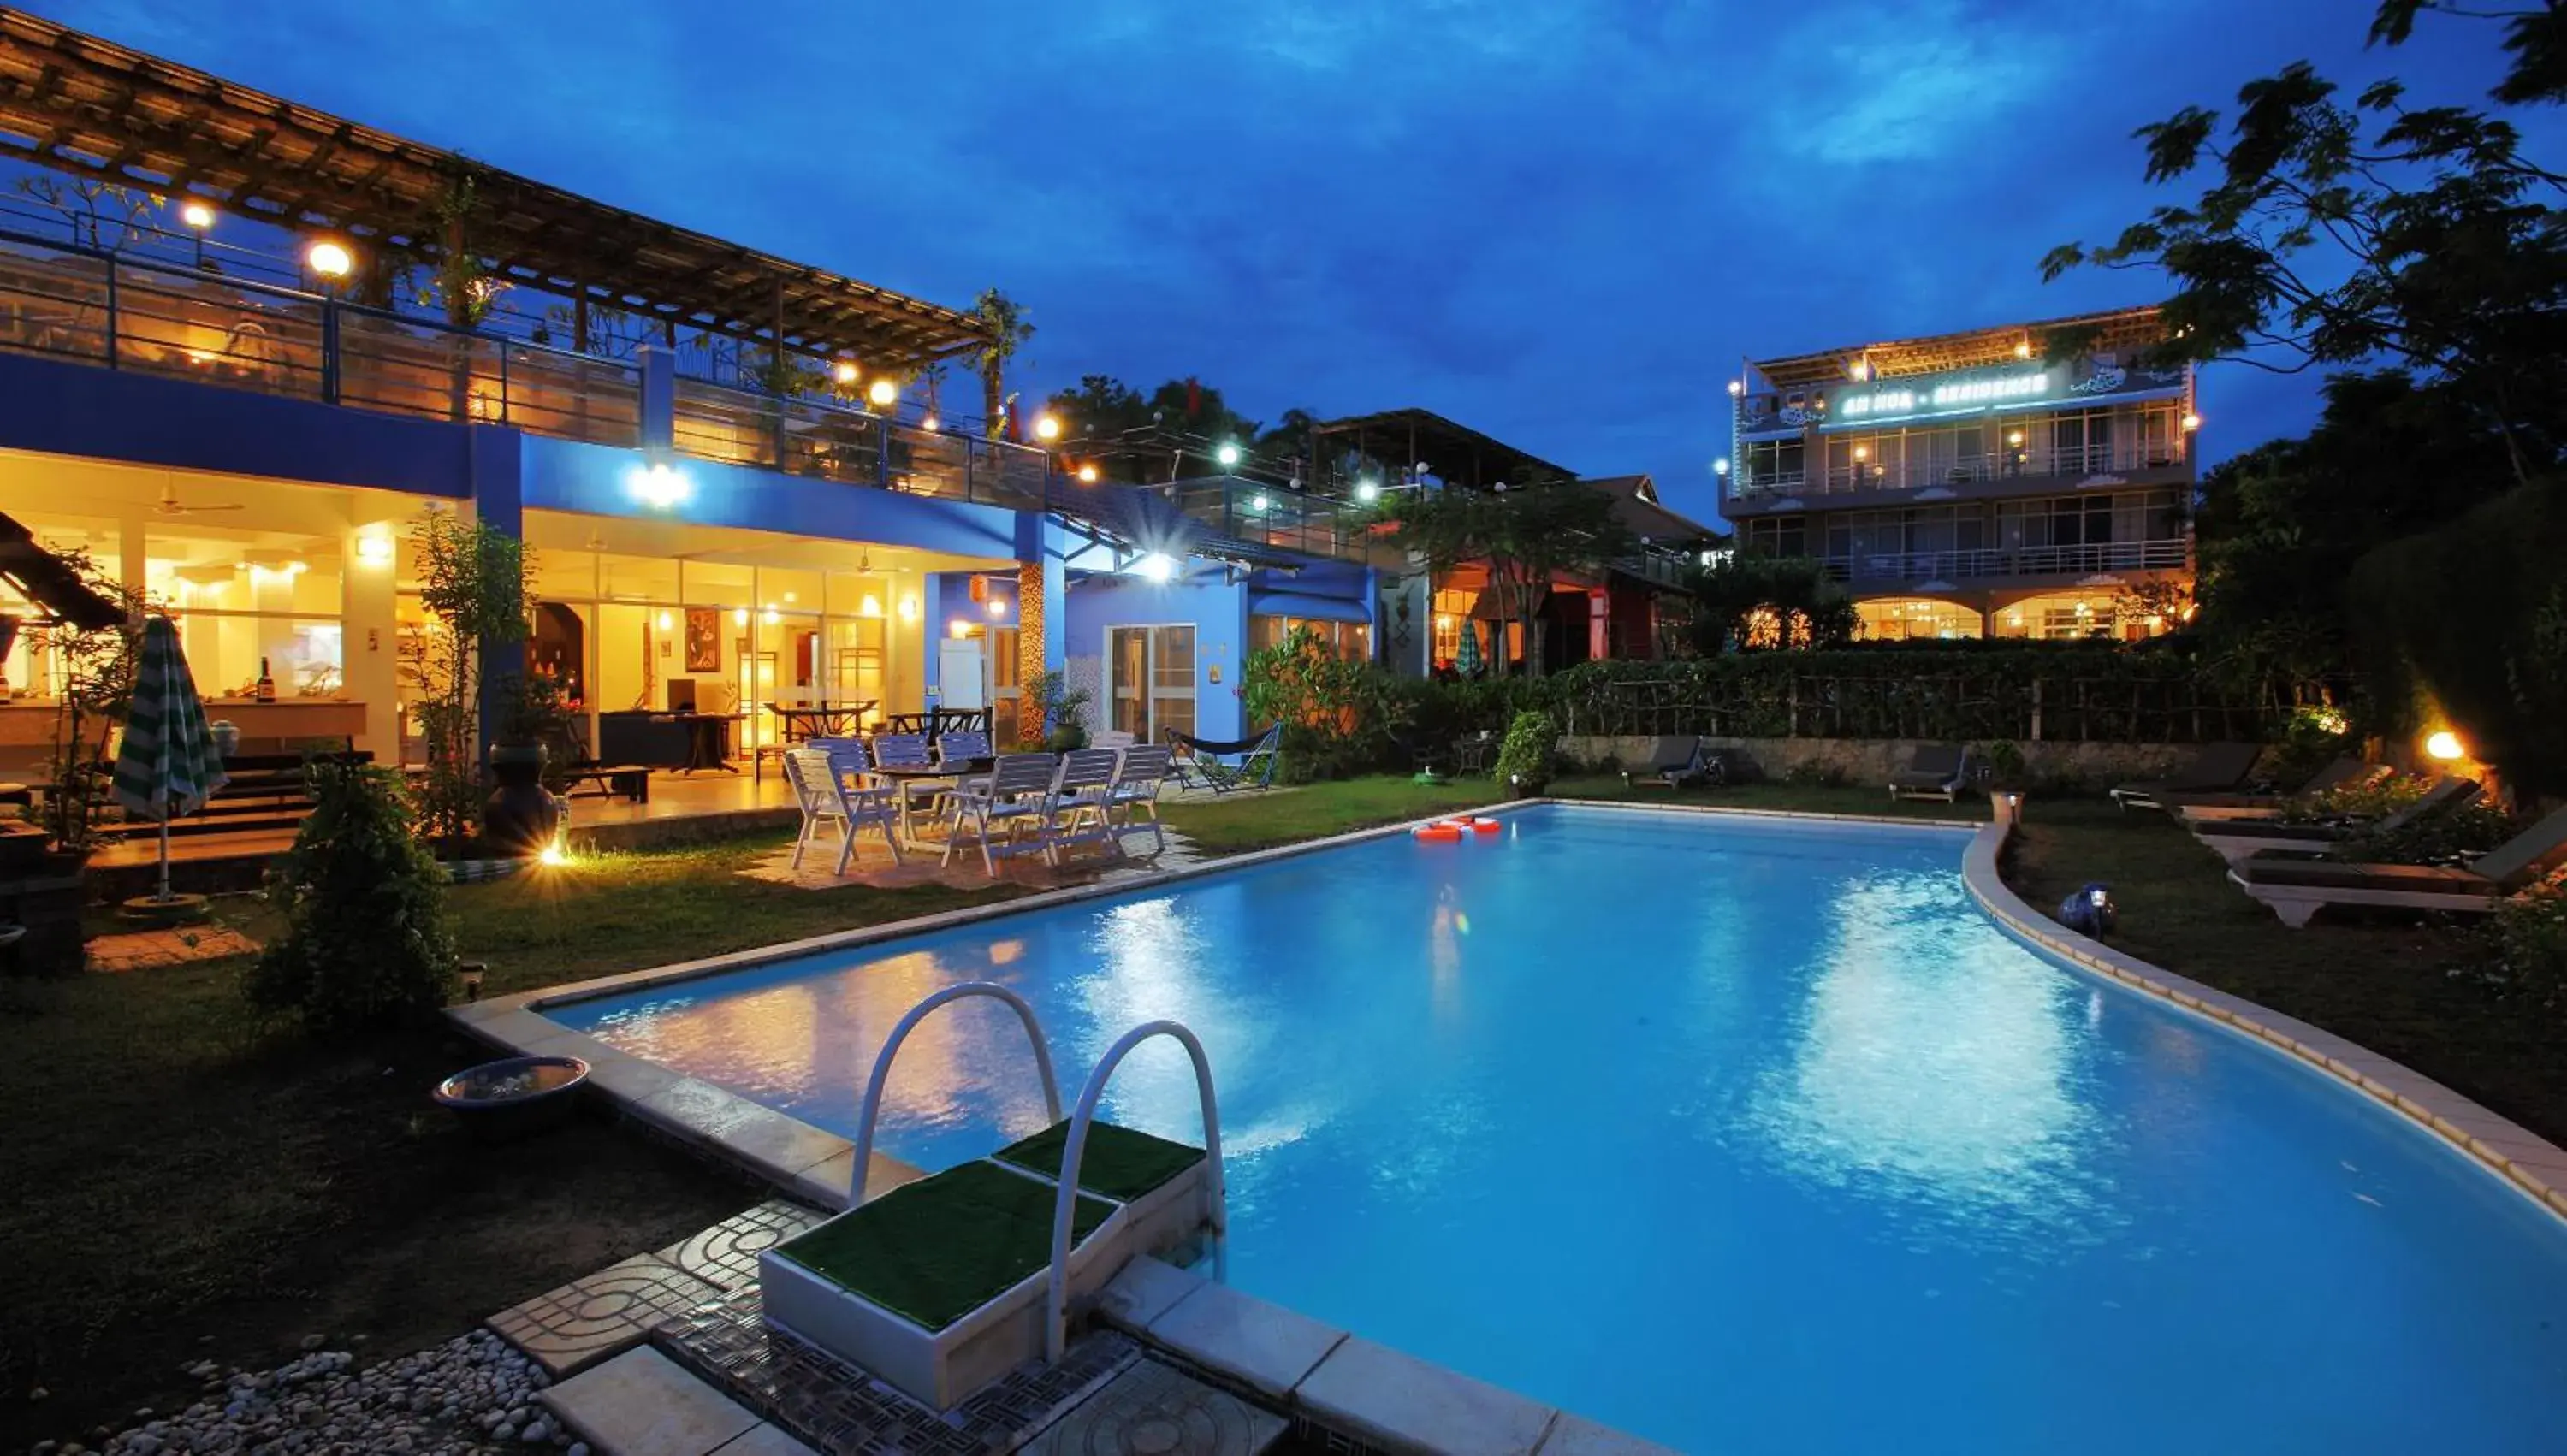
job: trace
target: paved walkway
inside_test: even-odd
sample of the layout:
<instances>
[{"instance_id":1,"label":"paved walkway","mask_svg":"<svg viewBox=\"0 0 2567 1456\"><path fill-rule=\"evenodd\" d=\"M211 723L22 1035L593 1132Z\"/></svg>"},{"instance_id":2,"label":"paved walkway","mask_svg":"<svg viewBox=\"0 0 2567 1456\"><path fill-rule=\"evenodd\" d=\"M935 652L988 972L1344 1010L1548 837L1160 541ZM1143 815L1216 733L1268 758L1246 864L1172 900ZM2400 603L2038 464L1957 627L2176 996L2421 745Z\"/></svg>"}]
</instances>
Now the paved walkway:
<instances>
[{"instance_id":1,"label":"paved walkway","mask_svg":"<svg viewBox=\"0 0 2567 1456\"><path fill-rule=\"evenodd\" d=\"M797 870L789 843L738 872L746 877L808 889L825 889L854 884L878 888L904 888L924 884L941 884L960 889L980 889L1002 883L1044 890L1191 866L1206 859L1177 831L1167 831L1165 850L1156 850L1147 829L1123 834L1124 853L1093 842L1076 846L1059 867L1049 866L1035 853L999 859L998 877L986 873L977 850L959 851L951 864L940 864L941 846L904 849L902 862L896 865L882 841L871 834L860 836L846 876L835 874L839 843L828 835L806 847Z\"/></svg>"}]
</instances>

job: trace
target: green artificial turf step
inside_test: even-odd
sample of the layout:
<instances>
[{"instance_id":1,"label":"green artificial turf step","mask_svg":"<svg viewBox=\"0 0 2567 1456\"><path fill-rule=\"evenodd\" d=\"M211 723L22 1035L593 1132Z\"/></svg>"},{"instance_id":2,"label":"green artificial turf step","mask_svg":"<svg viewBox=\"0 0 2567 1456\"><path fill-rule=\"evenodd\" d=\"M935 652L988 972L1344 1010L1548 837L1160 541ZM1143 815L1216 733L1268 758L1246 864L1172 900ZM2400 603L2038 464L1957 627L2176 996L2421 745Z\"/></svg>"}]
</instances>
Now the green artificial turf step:
<instances>
[{"instance_id":1,"label":"green artificial turf step","mask_svg":"<svg viewBox=\"0 0 2567 1456\"><path fill-rule=\"evenodd\" d=\"M1079 1182L1081 1191L1128 1203L1148 1194L1194 1167L1205 1158L1204 1150L1099 1120L1091 1121L1081 1160ZM1057 1180L1070 1124L1065 1120L993 1154L998 1160Z\"/></svg>"},{"instance_id":2,"label":"green artificial turf step","mask_svg":"<svg viewBox=\"0 0 2567 1456\"><path fill-rule=\"evenodd\" d=\"M1056 1188L985 1161L975 1161L906 1185L777 1246L775 1253L821 1278L932 1330L941 1330L1049 1265ZM1113 1212L1110 1203L1082 1195L1073 1222L1073 1239L1082 1242Z\"/></svg>"}]
</instances>

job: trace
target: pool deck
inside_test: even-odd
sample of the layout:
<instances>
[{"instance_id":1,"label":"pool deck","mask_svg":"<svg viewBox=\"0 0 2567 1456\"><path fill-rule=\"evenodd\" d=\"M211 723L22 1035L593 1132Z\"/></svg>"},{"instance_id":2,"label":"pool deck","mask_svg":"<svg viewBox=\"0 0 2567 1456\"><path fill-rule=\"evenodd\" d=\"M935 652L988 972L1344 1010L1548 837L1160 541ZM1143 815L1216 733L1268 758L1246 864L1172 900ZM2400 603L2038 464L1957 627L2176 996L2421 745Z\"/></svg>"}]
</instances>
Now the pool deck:
<instances>
[{"instance_id":1,"label":"pool deck","mask_svg":"<svg viewBox=\"0 0 2567 1456\"><path fill-rule=\"evenodd\" d=\"M1216 1385L1240 1390L1329 1436L1383 1450L1420 1452L1640 1453L1661 1448L1338 1330L1153 1261L1138 1261L1109 1287L1098 1308L1103 1321ZM1408 832L1420 819L1210 861L1151 869L1005 902L588 981L451 1009L447 1015L462 1029L511 1053L574 1054L591 1062L591 1080L629 1115L756 1173L794 1197L831 1211L847 1207L856 1186L851 1142L711 1084L641 1059L539 1015L543 1008L709 977L817 952L840 950L1149 888ZM1503 814L1552 803L1615 812L1792 821L1827 826L1886 826L1967 837L1961 868L1967 892L2009 934L2084 973L2101 976L2296 1056L2430 1130L2563 1220L2567 1218L2567 1152L2407 1067L2331 1033L2135 959L2047 920L2006 887L1997 868L2011 825L1680 805L1607 805L1544 797L1483 811ZM863 1177L862 1197L873 1197L924 1175L909 1164L875 1152Z\"/></svg>"}]
</instances>

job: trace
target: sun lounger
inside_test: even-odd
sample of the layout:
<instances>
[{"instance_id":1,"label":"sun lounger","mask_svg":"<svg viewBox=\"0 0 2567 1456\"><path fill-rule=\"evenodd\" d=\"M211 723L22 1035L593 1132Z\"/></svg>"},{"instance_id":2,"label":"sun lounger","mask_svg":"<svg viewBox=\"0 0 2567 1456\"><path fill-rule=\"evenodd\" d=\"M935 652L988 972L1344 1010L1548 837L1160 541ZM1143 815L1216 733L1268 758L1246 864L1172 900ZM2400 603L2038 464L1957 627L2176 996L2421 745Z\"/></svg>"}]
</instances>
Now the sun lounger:
<instances>
[{"instance_id":1,"label":"sun lounger","mask_svg":"<svg viewBox=\"0 0 2567 1456\"><path fill-rule=\"evenodd\" d=\"M2459 806L2476 796L2481 787L2474 780L2453 775L2439 780L2417 800L2375 821L2339 823L2279 823L2215 821L2195 826L2195 836L2233 865L2267 852L2319 851L2362 834L2397 831Z\"/></svg>"},{"instance_id":2,"label":"sun lounger","mask_svg":"<svg viewBox=\"0 0 2567 1456\"><path fill-rule=\"evenodd\" d=\"M1624 769L1624 779L1628 785L1678 787L1704 781L1707 777L1701 738L1697 735L1655 737Z\"/></svg>"},{"instance_id":3,"label":"sun lounger","mask_svg":"<svg viewBox=\"0 0 2567 1456\"><path fill-rule=\"evenodd\" d=\"M1282 727L1280 723L1254 738L1235 740L1208 740L1171 728L1166 735L1175 752L1172 763L1181 789L1202 788L1217 794L1270 787L1280 749Z\"/></svg>"},{"instance_id":4,"label":"sun lounger","mask_svg":"<svg viewBox=\"0 0 2567 1456\"><path fill-rule=\"evenodd\" d=\"M2318 910L2331 906L2366 906L2482 914L2567 860L2567 808L2560 808L2464 868L2298 860L2252 860L2233 866L2228 877L2293 928L2304 927Z\"/></svg>"},{"instance_id":5,"label":"sun lounger","mask_svg":"<svg viewBox=\"0 0 2567 1456\"><path fill-rule=\"evenodd\" d=\"M1955 801L1958 793L1969 781L1969 753L1965 744L1920 744L1913 750L1908 766L1891 773L1887 791L1892 801L1905 797L1939 798L1947 802Z\"/></svg>"},{"instance_id":6,"label":"sun lounger","mask_svg":"<svg viewBox=\"0 0 2567 1456\"><path fill-rule=\"evenodd\" d=\"M2386 765L2368 764L2357 758L2344 756L2334 759L2288 795L2241 792L2185 791L2171 790L2160 796L2162 805L2190 824L2219 820L2268 820L2287 810L2292 800L2370 783L2392 772Z\"/></svg>"},{"instance_id":7,"label":"sun lounger","mask_svg":"<svg viewBox=\"0 0 2567 1456\"><path fill-rule=\"evenodd\" d=\"M2223 742L2200 745L2190 762L2164 778L2127 783L2113 788L2109 794L2121 808L2161 806L2162 796L2207 792L2234 792L2245 783L2262 751L2257 744Z\"/></svg>"}]
</instances>

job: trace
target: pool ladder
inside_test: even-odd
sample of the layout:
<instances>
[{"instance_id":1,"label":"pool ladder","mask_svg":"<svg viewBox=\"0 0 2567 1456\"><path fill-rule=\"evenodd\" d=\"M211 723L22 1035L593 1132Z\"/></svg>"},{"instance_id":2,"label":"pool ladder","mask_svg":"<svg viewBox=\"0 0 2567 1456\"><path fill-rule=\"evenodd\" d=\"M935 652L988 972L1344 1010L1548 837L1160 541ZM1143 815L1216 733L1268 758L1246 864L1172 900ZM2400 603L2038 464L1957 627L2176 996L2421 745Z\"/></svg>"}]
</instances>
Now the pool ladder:
<instances>
[{"instance_id":1,"label":"pool ladder","mask_svg":"<svg viewBox=\"0 0 2567 1456\"><path fill-rule=\"evenodd\" d=\"M1196 1077L1208 1164L1208 1222L1213 1235L1216 1280L1226 1276L1226 1184L1216 1095L1207 1054L1197 1035L1175 1019L1156 1019L1130 1029L1107 1050L1085 1083L1065 1139L1054 1210L1045 1312L1046 1359L1057 1363L1066 1343L1067 1287L1077 1183L1087 1135L1105 1087L1124 1057L1142 1042L1161 1034L1177 1039L1187 1052ZM910 1032L933 1012L950 1003L971 998L998 999L1015 1012L1027 1034L1044 1097L1048 1126L1062 1120L1058 1086L1048 1045L1032 1007L1014 991L992 982L969 982L937 991L912 1008L894 1026L875 1062L864 1096L854 1148L850 1207L866 1201L865 1189L882 1095L897 1053Z\"/></svg>"}]
</instances>

